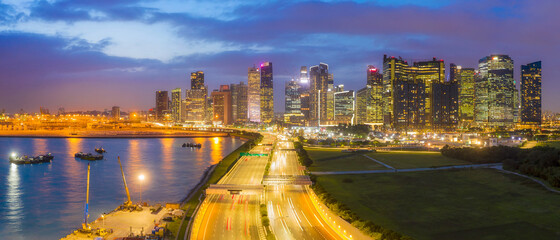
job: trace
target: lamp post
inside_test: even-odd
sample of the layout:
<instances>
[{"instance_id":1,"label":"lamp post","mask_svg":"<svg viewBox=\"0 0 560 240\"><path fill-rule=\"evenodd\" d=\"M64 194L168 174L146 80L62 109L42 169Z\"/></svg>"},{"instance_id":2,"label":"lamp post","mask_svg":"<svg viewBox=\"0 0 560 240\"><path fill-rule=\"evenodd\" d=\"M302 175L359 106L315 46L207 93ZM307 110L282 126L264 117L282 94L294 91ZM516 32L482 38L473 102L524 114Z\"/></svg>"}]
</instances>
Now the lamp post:
<instances>
[{"instance_id":1,"label":"lamp post","mask_svg":"<svg viewBox=\"0 0 560 240\"><path fill-rule=\"evenodd\" d=\"M104 230L104 214L101 215L102 221L102 227Z\"/></svg>"},{"instance_id":2,"label":"lamp post","mask_svg":"<svg viewBox=\"0 0 560 240\"><path fill-rule=\"evenodd\" d=\"M142 206L142 182L143 182L145 178L146 177L142 174L139 175L140 185L140 202Z\"/></svg>"}]
</instances>

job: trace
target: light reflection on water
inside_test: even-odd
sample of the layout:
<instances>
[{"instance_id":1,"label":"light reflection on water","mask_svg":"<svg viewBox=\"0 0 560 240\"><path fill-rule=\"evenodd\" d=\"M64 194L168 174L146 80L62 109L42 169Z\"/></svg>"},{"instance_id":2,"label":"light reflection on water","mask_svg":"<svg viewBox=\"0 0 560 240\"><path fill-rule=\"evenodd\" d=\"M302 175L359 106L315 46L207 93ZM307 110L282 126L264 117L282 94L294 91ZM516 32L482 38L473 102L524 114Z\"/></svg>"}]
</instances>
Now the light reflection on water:
<instances>
[{"instance_id":1,"label":"light reflection on water","mask_svg":"<svg viewBox=\"0 0 560 240\"><path fill-rule=\"evenodd\" d=\"M70 138L64 139L0 138L0 239L57 239L69 233L75 228L79 227L83 217L87 165L88 161L73 158L75 152L93 152L95 147L102 146L108 151L104 160L91 162L90 205L90 220L96 219L101 214L112 210L125 200L126 196L116 156L120 156L133 202L139 200L140 189L138 176L143 173L146 177L142 184L142 200L152 202L176 202L181 200L198 181L207 167L218 162L225 156L243 143L241 139L225 138L205 138L185 139L175 138L153 139L90 139ZM13 151L23 154L36 155L51 152L56 157L51 164L23 165L13 165L8 162L8 155ZM180 146L186 142L202 143L202 149L183 148Z\"/></svg>"}]
</instances>

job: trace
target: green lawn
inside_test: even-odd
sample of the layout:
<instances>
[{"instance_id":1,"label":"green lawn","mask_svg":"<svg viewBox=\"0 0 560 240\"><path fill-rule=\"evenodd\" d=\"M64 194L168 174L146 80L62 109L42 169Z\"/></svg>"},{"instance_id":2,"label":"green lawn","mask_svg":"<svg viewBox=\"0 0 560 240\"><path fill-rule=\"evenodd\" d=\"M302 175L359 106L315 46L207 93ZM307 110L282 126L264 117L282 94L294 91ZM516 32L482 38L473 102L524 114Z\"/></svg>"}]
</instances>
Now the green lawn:
<instances>
[{"instance_id":1,"label":"green lawn","mask_svg":"<svg viewBox=\"0 0 560 240\"><path fill-rule=\"evenodd\" d=\"M362 218L418 239L560 239L560 194L551 193L532 181L518 176L501 173L493 169L460 170L380 174L346 175L322 175L317 177L317 181L337 199L345 204Z\"/></svg>"},{"instance_id":2,"label":"green lawn","mask_svg":"<svg viewBox=\"0 0 560 240\"><path fill-rule=\"evenodd\" d=\"M545 142L539 142L535 145L538 146L548 146L560 149L560 141L547 141Z\"/></svg>"},{"instance_id":3,"label":"green lawn","mask_svg":"<svg viewBox=\"0 0 560 240\"><path fill-rule=\"evenodd\" d=\"M374 161L363 156L363 154L347 153L341 152L341 149L310 148L309 148L305 148L309 156L314 162L309 169L311 171L346 171L369 170L388 169L383 166L379 164Z\"/></svg>"},{"instance_id":4,"label":"green lawn","mask_svg":"<svg viewBox=\"0 0 560 240\"><path fill-rule=\"evenodd\" d=\"M398 169L417 168L429 167L438 166L461 165L471 163L465 161L449 158L444 156L438 152L430 152L408 151L393 151L389 152L384 152L368 153L367 155L375 159L393 167Z\"/></svg>"}]
</instances>

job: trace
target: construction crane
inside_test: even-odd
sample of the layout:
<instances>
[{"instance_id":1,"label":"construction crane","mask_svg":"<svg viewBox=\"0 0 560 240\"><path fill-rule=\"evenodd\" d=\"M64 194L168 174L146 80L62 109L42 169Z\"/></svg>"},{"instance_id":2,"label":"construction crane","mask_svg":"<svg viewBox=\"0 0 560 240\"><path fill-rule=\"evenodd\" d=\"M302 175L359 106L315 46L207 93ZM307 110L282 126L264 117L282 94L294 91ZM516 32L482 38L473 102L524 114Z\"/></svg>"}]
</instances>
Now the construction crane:
<instances>
[{"instance_id":1,"label":"construction crane","mask_svg":"<svg viewBox=\"0 0 560 240\"><path fill-rule=\"evenodd\" d=\"M131 199L128 187L126 182L124 173L120 159L120 156L118 156L118 160L120 167L123 181L127 196L127 200L123 205L126 207L128 207L132 205Z\"/></svg>"},{"instance_id":2,"label":"construction crane","mask_svg":"<svg viewBox=\"0 0 560 240\"><path fill-rule=\"evenodd\" d=\"M88 224L88 220L89 214L88 210L89 206L89 196L90 178L90 165L88 162L87 179L86 196L86 200L84 214L84 221L82 225L84 231L90 231L91 229L89 225Z\"/></svg>"}]
</instances>

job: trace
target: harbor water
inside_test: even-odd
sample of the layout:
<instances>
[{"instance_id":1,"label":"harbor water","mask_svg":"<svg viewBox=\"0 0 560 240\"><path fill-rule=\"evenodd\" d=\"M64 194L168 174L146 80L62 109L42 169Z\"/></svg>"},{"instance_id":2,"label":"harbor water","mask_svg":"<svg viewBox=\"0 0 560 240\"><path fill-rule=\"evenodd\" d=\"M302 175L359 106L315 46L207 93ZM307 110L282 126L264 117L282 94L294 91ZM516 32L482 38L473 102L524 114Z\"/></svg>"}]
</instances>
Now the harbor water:
<instances>
[{"instance_id":1,"label":"harbor water","mask_svg":"<svg viewBox=\"0 0 560 240\"><path fill-rule=\"evenodd\" d=\"M143 201L153 203L178 202L184 198L189 190L197 184L204 172L210 165L218 163L221 159L244 143L243 139L224 137L213 138L151 138L129 139L47 138L0 138L0 239L58 239L70 233L81 226L83 218L86 184L87 163L91 163L89 212L91 221L112 210L125 201L126 196L117 157L120 156L127 182L133 202ZM9 163L8 158L12 152L19 154L37 155L51 153L55 156L53 162L29 165L17 165ZM104 160L88 161L74 158L75 152L94 152L95 147L103 147L106 151ZM202 148L184 148L180 145L186 142L201 143ZM139 175L145 175L144 180L140 180Z\"/></svg>"}]
</instances>

